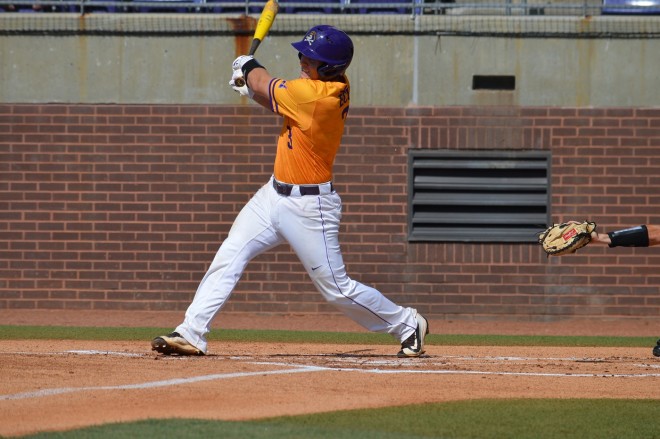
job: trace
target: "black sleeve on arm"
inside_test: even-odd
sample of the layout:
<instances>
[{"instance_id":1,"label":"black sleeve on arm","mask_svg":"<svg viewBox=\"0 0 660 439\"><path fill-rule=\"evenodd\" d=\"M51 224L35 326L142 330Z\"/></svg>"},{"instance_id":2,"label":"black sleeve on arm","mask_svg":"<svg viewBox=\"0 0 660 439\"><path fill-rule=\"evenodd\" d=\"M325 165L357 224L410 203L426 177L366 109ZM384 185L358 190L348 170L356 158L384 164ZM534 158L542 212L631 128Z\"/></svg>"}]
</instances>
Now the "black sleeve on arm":
<instances>
[{"instance_id":1,"label":"black sleeve on arm","mask_svg":"<svg viewBox=\"0 0 660 439\"><path fill-rule=\"evenodd\" d=\"M251 59L244 64L241 69L243 73L244 78L247 84L248 76L248 75L253 69L258 68L264 68L257 60L253 59Z\"/></svg>"},{"instance_id":2,"label":"black sleeve on arm","mask_svg":"<svg viewBox=\"0 0 660 439\"><path fill-rule=\"evenodd\" d=\"M611 241L608 247L615 247L619 246L626 247L649 247L649 242L648 229L644 224L636 227L621 230L607 233Z\"/></svg>"}]
</instances>

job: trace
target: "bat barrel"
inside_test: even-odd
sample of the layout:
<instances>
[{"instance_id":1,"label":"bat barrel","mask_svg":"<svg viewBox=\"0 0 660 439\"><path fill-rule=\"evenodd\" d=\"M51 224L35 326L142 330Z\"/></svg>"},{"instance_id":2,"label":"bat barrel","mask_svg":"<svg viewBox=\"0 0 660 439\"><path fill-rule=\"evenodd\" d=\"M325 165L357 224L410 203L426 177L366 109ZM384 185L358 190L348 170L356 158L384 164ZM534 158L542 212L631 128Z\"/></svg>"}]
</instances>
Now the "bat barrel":
<instances>
[{"instance_id":1,"label":"bat barrel","mask_svg":"<svg viewBox=\"0 0 660 439\"><path fill-rule=\"evenodd\" d=\"M254 55L256 52L262 40L267 34L271 27L279 9L279 3L275 0L269 0L264 6L256 27L254 35L248 55ZM235 86L240 87L244 86L245 82L244 78L238 78L234 80Z\"/></svg>"}]
</instances>

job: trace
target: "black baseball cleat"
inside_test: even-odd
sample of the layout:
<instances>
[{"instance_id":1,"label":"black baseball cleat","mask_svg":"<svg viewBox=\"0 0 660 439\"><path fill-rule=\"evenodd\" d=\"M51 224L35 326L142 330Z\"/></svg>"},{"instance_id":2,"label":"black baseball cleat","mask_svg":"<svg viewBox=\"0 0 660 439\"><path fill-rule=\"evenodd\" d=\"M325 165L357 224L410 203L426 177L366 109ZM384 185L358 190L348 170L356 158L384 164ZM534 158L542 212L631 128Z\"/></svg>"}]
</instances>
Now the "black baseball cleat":
<instances>
[{"instance_id":1,"label":"black baseball cleat","mask_svg":"<svg viewBox=\"0 0 660 439\"><path fill-rule=\"evenodd\" d=\"M658 340L655 347L653 349L653 355L657 357L660 357L660 340Z\"/></svg>"},{"instance_id":2,"label":"black baseball cleat","mask_svg":"<svg viewBox=\"0 0 660 439\"><path fill-rule=\"evenodd\" d=\"M180 355L184 356L201 355L205 355L202 351L191 344L186 340L177 332L173 332L168 335L160 336L153 339L151 343L153 350L165 355Z\"/></svg>"},{"instance_id":3,"label":"black baseball cleat","mask_svg":"<svg viewBox=\"0 0 660 439\"><path fill-rule=\"evenodd\" d=\"M401 345L401 350L397 353L397 357L401 358L412 357L418 357L425 352L424 345L425 337L429 332L429 326L427 321L424 317L417 313L416 312L417 328Z\"/></svg>"}]
</instances>

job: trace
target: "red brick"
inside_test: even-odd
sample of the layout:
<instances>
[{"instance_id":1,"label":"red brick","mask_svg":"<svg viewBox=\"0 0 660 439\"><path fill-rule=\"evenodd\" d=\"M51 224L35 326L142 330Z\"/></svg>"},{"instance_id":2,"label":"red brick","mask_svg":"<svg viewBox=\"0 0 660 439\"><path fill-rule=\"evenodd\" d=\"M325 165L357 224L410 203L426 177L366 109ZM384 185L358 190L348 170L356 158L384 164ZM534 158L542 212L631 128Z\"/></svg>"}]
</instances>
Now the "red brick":
<instances>
[{"instance_id":1,"label":"red brick","mask_svg":"<svg viewBox=\"0 0 660 439\"><path fill-rule=\"evenodd\" d=\"M9 152L0 155L2 209L19 216L3 218L0 266L15 273L10 280L0 280L0 308L185 310L204 271L243 204L270 176L280 118L253 106L139 105L52 105L0 105L0 147ZM347 266L354 277L381 289L403 305L412 305L437 317L456 315L475 318L539 318L581 316L657 316L658 279L653 270L660 262L651 251L589 247L571 258L571 262L600 269L588 274L564 260L546 259L534 244L407 243L407 148L551 150L553 157L552 219L594 215L605 230L641 223L660 222L657 206L660 169L653 162L659 156L660 111L653 109L616 108L520 108L516 107L378 108L352 108L335 168L337 184L345 206L341 237ZM270 251L251 264L226 310L242 312L289 313L293 312L332 313L337 311L316 293L296 256L287 248Z\"/></svg>"}]
</instances>

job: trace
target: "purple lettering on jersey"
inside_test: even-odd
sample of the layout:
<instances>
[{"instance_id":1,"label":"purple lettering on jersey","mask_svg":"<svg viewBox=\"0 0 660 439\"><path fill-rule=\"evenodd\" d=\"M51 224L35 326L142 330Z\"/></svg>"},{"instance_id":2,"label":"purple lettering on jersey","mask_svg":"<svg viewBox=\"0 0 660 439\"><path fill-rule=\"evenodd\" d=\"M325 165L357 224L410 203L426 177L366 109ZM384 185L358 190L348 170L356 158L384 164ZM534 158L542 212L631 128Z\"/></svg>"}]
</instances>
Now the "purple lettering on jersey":
<instances>
[{"instance_id":1,"label":"purple lettering on jersey","mask_svg":"<svg viewBox=\"0 0 660 439\"><path fill-rule=\"evenodd\" d=\"M339 95L339 106L341 107L350 101L350 89L347 85Z\"/></svg>"}]
</instances>

